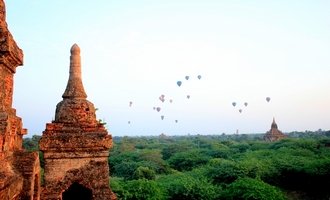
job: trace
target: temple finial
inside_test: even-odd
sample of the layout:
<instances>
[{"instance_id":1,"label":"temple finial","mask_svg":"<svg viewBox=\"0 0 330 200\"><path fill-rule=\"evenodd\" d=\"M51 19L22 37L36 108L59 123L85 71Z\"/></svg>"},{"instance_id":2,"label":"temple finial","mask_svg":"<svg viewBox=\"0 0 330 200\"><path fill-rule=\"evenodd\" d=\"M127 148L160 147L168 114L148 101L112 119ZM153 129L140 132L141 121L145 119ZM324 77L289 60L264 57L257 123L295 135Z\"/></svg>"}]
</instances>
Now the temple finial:
<instances>
[{"instance_id":1,"label":"temple finial","mask_svg":"<svg viewBox=\"0 0 330 200\"><path fill-rule=\"evenodd\" d=\"M80 55L80 50L79 46L75 43L71 48L70 53L71 51L71 55L75 54L76 55Z\"/></svg>"},{"instance_id":2,"label":"temple finial","mask_svg":"<svg viewBox=\"0 0 330 200\"><path fill-rule=\"evenodd\" d=\"M65 91L63 95L61 96L64 98L72 98L70 99L79 98L87 98L82 82L81 73L81 66L80 49L78 45L74 44L71 48L70 53L71 51L70 62L70 71L68 83Z\"/></svg>"}]
</instances>

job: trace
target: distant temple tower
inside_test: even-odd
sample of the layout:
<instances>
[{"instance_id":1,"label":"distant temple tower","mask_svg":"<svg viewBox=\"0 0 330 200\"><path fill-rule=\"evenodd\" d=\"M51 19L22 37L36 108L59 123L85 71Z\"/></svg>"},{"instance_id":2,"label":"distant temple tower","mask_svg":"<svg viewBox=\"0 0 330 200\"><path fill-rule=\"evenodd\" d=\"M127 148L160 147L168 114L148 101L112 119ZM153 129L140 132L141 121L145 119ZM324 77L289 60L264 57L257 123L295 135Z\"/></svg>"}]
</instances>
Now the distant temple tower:
<instances>
[{"instance_id":1,"label":"distant temple tower","mask_svg":"<svg viewBox=\"0 0 330 200\"><path fill-rule=\"evenodd\" d=\"M264 139L265 141L269 141L271 142L280 140L288 136L285 135L279 130L274 118L273 117L273 121L271 125L271 129L264 135Z\"/></svg>"},{"instance_id":2,"label":"distant temple tower","mask_svg":"<svg viewBox=\"0 0 330 200\"><path fill-rule=\"evenodd\" d=\"M13 100L14 80L14 76L17 67L23 65L23 52L17 45L8 29L6 21L6 11L4 1L0 0L0 199L3 200L23 199L34 200L39 200L40 186L40 170L38 152L25 152L22 148L22 138L28 131L22 127L22 119L16 115L16 111L12 106Z\"/></svg>"},{"instance_id":3,"label":"distant temple tower","mask_svg":"<svg viewBox=\"0 0 330 200\"><path fill-rule=\"evenodd\" d=\"M66 89L62 96L63 100L56 105L55 120L46 124L46 128L39 143L40 150L44 153L45 167L45 171L44 175L45 185L41 194L41 200L64 200L73 199L88 200L92 199L97 200L109 200L116 199L115 195L111 190L109 186L109 167L108 162L109 150L112 145L112 137L108 133L103 124L96 119L95 109L93 104L86 99L87 97L82 83L81 72L80 49L76 43L71 47L70 66L70 74Z\"/></svg>"}]
</instances>

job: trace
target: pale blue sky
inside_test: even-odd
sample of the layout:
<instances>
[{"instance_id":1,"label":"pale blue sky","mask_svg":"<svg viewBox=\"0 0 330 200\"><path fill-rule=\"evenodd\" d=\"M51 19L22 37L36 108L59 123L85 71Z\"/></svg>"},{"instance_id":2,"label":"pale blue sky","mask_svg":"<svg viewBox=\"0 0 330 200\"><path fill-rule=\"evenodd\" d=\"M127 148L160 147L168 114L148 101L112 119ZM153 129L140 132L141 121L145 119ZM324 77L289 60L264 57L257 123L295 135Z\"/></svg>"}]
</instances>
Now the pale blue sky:
<instances>
[{"instance_id":1,"label":"pale blue sky","mask_svg":"<svg viewBox=\"0 0 330 200\"><path fill-rule=\"evenodd\" d=\"M30 134L41 134L45 128L45 124L54 118L56 104L60 101L68 79L70 48L76 42L81 48L83 79L88 98L98 108L97 117L107 122L107 129L115 136L127 135L192 134L209 134L234 133L238 128L240 133L267 132L274 115L281 130L286 132L322 129L330 129L329 117L330 109L330 2L326 0L239 1L203 0L100 0L96 1L84 0L58 0L54 1L36 0L7 0L7 21L9 28L18 44L24 51L24 66L18 68L15 77L14 106ZM165 104L158 100L160 94L165 94ZM158 106L162 107L160 114L152 109ZM175 84L179 80L184 81L180 88ZM273 99L269 104L265 99L268 95ZM235 108L230 104L234 101L238 103ZM187 82L183 77L187 75L191 77ZM197 79L198 74L202 74L202 80ZM249 103L248 108L243 105L244 101ZM186 99L187 94L191 95L190 100ZM169 103L168 99L173 99L173 104ZM237 112L239 108L243 109L242 113ZM165 116L164 120L160 119L161 114ZM129 101L134 103L129 108Z\"/></svg>"}]
</instances>

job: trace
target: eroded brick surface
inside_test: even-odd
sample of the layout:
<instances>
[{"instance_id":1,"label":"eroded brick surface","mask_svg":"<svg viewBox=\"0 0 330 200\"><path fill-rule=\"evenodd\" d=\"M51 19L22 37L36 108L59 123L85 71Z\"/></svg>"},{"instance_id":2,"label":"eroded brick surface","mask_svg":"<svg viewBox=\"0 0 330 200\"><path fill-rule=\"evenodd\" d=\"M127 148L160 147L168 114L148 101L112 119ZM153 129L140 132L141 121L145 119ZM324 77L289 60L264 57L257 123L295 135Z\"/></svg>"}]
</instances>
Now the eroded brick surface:
<instances>
[{"instance_id":1,"label":"eroded brick surface","mask_svg":"<svg viewBox=\"0 0 330 200\"><path fill-rule=\"evenodd\" d=\"M14 200L18 199L27 200L38 200L40 191L40 180L39 182L40 173L39 160L38 153L26 152L22 149L22 137L26 132L22 125L22 121L20 117L16 116L16 110L12 108L14 80L14 75L17 67L23 64L23 52L17 45L8 29L5 16L6 12L3 0L0 0L0 200Z\"/></svg>"},{"instance_id":2,"label":"eroded brick surface","mask_svg":"<svg viewBox=\"0 0 330 200\"><path fill-rule=\"evenodd\" d=\"M71 49L70 66L70 74L66 89L62 96L63 100L56 105L55 118L53 122L46 124L46 128L39 143L40 149L44 152L45 168L45 184L41 194L41 199L46 200L61 200L63 194L72 184L77 183L92 191L93 200L107 200L116 199L116 197L109 187L109 169L108 162L109 150L112 145L112 138L102 124L96 118L94 105L88 101L82 82L81 75L80 52L78 45L74 44Z\"/></svg>"}]
</instances>

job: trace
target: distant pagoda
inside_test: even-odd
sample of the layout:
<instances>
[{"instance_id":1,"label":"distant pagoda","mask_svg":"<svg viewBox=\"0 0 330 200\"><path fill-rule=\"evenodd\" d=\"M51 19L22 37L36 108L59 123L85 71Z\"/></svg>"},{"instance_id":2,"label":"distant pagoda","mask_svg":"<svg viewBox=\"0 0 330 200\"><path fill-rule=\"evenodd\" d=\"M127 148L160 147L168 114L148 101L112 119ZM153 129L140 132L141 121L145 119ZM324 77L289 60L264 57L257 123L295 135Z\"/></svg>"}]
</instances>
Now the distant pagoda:
<instances>
[{"instance_id":1,"label":"distant pagoda","mask_svg":"<svg viewBox=\"0 0 330 200\"><path fill-rule=\"evenodd\" d=\"M271 142L280 140L286 137L288 137L279 130L274 118L273 117L273 121L271 125L271 129L264 135L264 140L267 141Z\"/></svg>"},{"instance_id":2,"label":"distant pagoda","mask_svg":"<svg viewBox=\"0 0 330 200\"><path fill-rule=\"evenodd\" d=\"M80 49L76 43L71 47L70 66L70 74L66 89L62 96L63 100L57 104L56 108L55 119L51 123L47 123L46 128L39 143L40 150L44 153L45 169L44 177L45 183L41 196L41 200L67 200L71 199L106 200L112 200L117 198L109 187L109 167L108 162L109 150L112 145L112 137L108 133L103 124L96 119L95 108L93 104L87 100L87 96L84 89L81 76L81 70Z\"/></svg>"}]
</instances>

